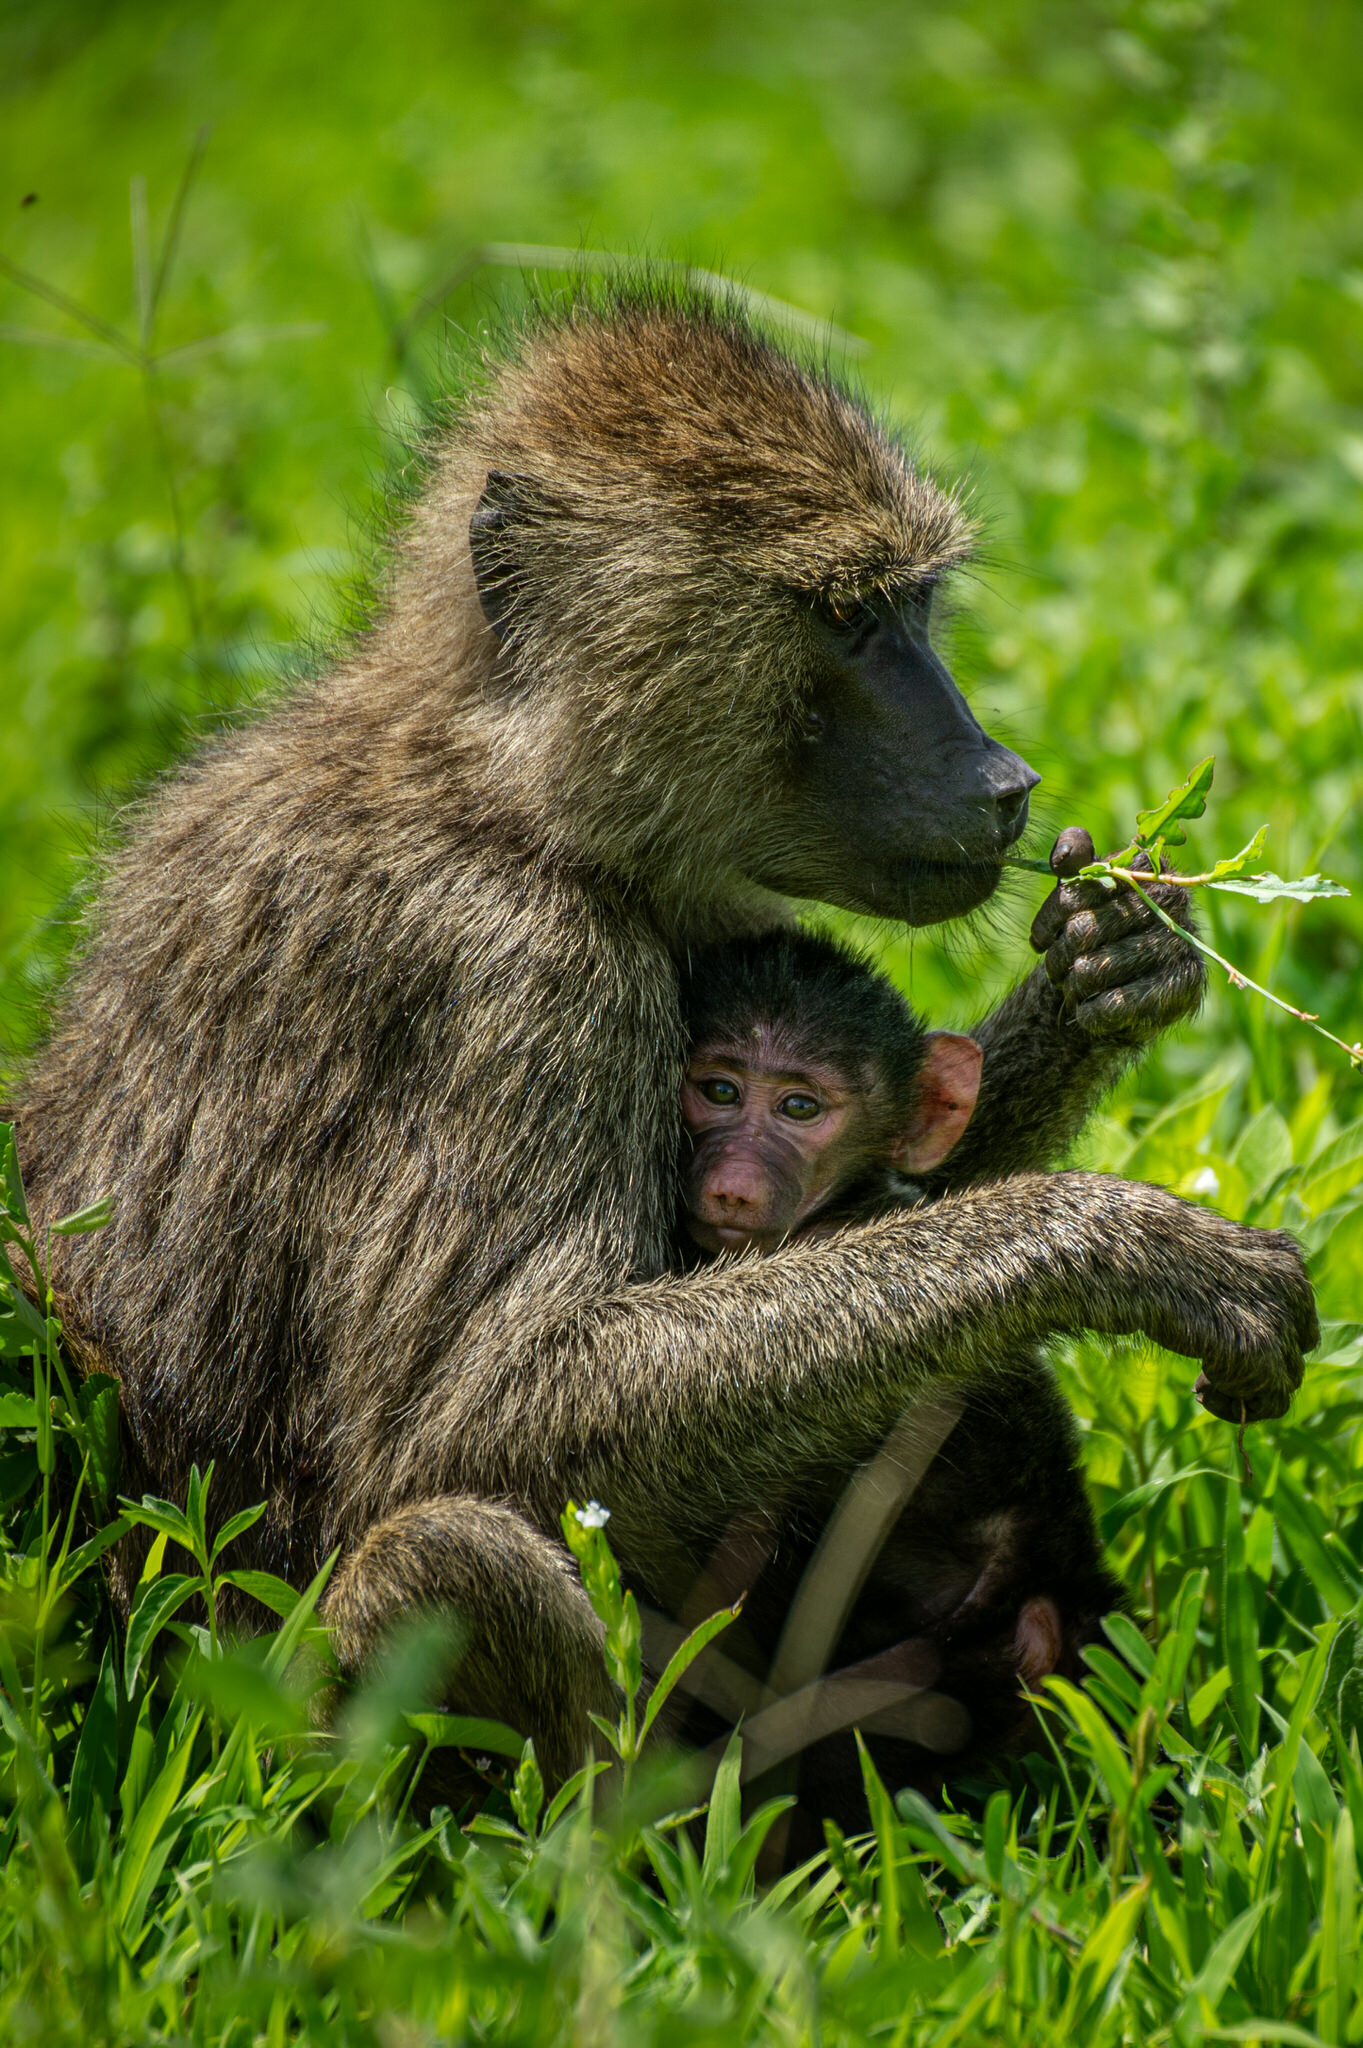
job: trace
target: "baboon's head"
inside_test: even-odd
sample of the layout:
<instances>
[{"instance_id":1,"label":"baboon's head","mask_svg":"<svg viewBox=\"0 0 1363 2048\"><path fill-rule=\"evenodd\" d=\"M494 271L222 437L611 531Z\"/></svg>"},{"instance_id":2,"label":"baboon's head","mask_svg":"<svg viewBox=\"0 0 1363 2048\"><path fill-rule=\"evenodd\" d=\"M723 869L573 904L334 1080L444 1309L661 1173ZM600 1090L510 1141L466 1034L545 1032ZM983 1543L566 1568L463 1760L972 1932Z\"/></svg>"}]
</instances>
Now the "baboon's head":
<instances>
[{"instance_id":1,"label":"baboon's head","mask_svg":"<svg viewBox=\"0 0 1363 2048\"><path fill-rule=\"evenodd\" d=\"M446 469L445 504L472 505L469 536L480 605L500 647L489 694L505 722L507 775L533 770L545 811L579 851L687 886L726 868L777 891L926 925L974 908L996 887L1002 855L1024 829L1033 770L982 730L931 644L934 589L970 552L973 528L958 498L936 485L845 391L757 335L734 306L639 290L532 322L467 414Z\"/></svg>"}]
</instances>

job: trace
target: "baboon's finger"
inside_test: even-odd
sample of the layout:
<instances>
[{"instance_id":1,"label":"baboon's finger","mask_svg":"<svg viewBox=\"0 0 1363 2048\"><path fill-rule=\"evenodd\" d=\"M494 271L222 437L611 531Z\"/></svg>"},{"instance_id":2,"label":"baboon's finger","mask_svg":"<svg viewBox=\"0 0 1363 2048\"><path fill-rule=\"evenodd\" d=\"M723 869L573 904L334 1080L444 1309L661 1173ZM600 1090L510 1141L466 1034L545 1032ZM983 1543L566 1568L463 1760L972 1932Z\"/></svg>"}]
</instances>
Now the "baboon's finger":
<instances>
[{"instance_id":1,"label":"baboon's finger","mask_svg":"<svg viewBox=\"0 0 1363 2048\"><path fill-rule=\"evenodd\" d=\"M1207 1411L1222 1420L1233 1423L1254 1422L1277 1419L1286 1414L1290 1405L1291 1394L1284 1388L1247 1397L1227 1392L1213 1382L1204 1370L1195 1383L1196 1398Z\"/></svg>"},{"instance_id":2,"label":"baboon's finger","mask_svg":"<svg viewBox=\"0 0 1363 2048\"><path fill-rule=\"evenodd\" d=\"M1147 931L1157 935L1174 956L1182 951L1180 943L1156 917L1148 904L1130 890L1103 897L1096 905L1075 909L1048 949L1045 965L1048 976L1053 982L1061 981L1082 954L1098 952L1112 947L1129 934ZM1151 891L1153 898L1183 925L1188 926L1187 892L1171 886Z\"/></svg>"},{"instance_id":3,"label":"baboon's finger","mask_svg":"<svg viewBox=\"0 0 1363 2048\"><path fill-rule=\"evenodd\" d=\"M1132 990L1147 983L1176 979L1183 957L1183 946L1161 927L1154 927L1098 949L1086 948L1074 961L1065 980L1066 996L1077 1004L1103 992L1124 986ZM1050 975L1050 955L1046 969Z\"/></svg>"},{"instance_id":4,"label":"baboon's finger","mask_svg":"<svg viewBox=\"0 0 1363 2048\"><path fill-rule=\"evenodd\" d=\"M1046 952L1064 928L1068 920L1078 911L1102 902L1105 893L1098 882L1063 882L1045 899L1034 919L1030 934L1030 943L1037 952Z\"/></svg>"},{"instance_id":5,"label":"baboon's finger","mask_svg":"<svg viewBox=\"0 0 1363 2048\"><path fill-rule=\"evenodd\" d=\"M1144 1037L1191 1013L1201 1000L1205 979L1196 957L1184 961L1174 960L1165 971L1124 986L1111 988L1074 1006L1075 1021L1092 1036L1101 1038Z\"/></svg>"}]
</instances>

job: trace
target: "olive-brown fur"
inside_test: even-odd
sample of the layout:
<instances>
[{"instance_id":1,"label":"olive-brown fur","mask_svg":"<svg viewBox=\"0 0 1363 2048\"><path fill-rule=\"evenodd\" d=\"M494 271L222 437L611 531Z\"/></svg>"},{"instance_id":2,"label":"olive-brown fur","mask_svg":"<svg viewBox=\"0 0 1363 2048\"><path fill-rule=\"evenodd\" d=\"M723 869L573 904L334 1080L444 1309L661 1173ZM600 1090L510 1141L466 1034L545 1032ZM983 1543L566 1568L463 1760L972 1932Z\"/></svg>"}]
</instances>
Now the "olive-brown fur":
<instances>
[{"instance_id":1,"label":"olive-brown fur","mask_svg":"<svg viewBox=\"0 0 1363 2048\"><path fill-rule=\"evenodd\" d=\"M669 1274L682 1047L675 956L689 943L785 916L745 880L798 826L780 801L808 663L803 610L810 592L885 585L959 561L971 543L964 514L829 377L794 364L731 312L643 290L533 321L435 451L429 485L401 538L383 618L331 671L210 744L149 796L108 865L83 952L18 1094L20 1145L40 1219L113 1194L110 1229L61 1242L58 1279L85 1334L120 1371L136 1458L158 1493L182 1494L190 1463L216 1461L215 1514L264 1500L268 1512L236 1554L299 1581L339 1545L332 1607L348 1662L362 1662L384 1617L365 1585L367 1533L417 1506L441 1524L453 1598L506 1556L505 1536L466 1502L499 1502L550 1546L565 1498L598 1496L635 1577L657 1588L691 1582L734 1503L866 1453L927 1376L972 1374L1055 1330L1141 1331L1208 1362L1218 1385L1263 1415L1283 1412L1315 1325L1296 1247L1145 1187L1098 1175L1037 1173L1115 1069L1044 973L1031 977L985 1050L998 1069L986 1149L949 1199L762 1260ZM508 548L530 598L508 648L486 624L471 571L469 522L489 470L516 477L531 513ZM589 1704L560 1680L558 1632L537 1632L532 1602L508 1691L552 1756L576 1752ZM539 1551L549 1606L586 1597ZM828 846L825 894L839 900L838 847Z\"/></svg>"}]
</instances>

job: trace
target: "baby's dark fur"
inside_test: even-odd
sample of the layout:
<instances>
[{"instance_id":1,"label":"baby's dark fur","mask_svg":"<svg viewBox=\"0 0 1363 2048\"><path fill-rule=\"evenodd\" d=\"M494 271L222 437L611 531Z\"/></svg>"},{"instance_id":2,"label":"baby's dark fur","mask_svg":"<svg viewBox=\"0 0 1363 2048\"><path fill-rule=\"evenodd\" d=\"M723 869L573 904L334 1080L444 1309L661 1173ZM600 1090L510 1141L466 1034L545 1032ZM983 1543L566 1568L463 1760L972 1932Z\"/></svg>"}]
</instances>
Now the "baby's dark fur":
<instances>
[{"instance_id":1,"label":"baby's dark fur","mask_svg":"<svg viewBox=\"0 0 1363 2048\"><path fill-rule=\"evenodd\" d=\"M1051 1602L1060 1630L1048 1668L1078 1678L1083 1645L1097 1638L1102 1615L1124 1604L1123 1588L1107 1569L1081 1471L1076 1426L1053 1375L1039 1356L1004 1363L965 1393L963 1411L887 1533L831 1649L832 1672L896 1654L923 1692L865 1722L863 1733L888 1784L927 1783L995 1759L1023 1741L1029 1720L1019 1690L1018 1620L1027 1602ZM698 951L682 980L682 1009L692 1046L727 1047L737 1059L754 1044L777 1066L834 1072L851 1087L873 1093L885 1111L868 1129L904 1127L914 1113L926 1028L888 980L844 947L801 931L735 939ZM833 1469L774 1513L740 1623L720 1637L719 1650L768 1685L793 1605L847 1475ZM861 1776L853 1738L847 1730L814 1741L796 1773L805 1820L825 1814L850 1827L862 1822ZM853 1159L816 1226L851 1225L924 1201L924 1192L867 1157ZM680 1729L691 1741L713 1741L723 1733L722 1719L699 1700ZM708 1674L702 1661L692 1678L703 1696ZM939 1744L924 1739L935 1722ZM920 1740L905 1732L918 1719Z\"/></svg>"}]
</instances>

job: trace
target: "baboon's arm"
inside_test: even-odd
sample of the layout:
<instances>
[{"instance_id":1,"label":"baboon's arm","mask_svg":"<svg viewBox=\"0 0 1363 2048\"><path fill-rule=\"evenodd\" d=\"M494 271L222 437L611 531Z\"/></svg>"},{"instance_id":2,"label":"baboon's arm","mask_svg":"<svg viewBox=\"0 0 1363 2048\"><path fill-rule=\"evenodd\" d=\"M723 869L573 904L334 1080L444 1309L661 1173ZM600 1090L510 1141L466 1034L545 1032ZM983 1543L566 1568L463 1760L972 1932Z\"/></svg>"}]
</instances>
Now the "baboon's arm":
<instances>
[{"instance_id":1,"label":"baboon's arm","mask_svg":"<svg viewBox=\"0 0 1363 2048\"><path fill-rule=\"evenodd\" d=\"M1311 1294L1296 1245L1285 1234L1250 1230L1152 1187L1089 1174L1023 1176L810 1244L564 1302L562 1279L537 1262L502 1297L455 1373L439 1373L412 1391L401 1439L382 1450L398 1498L428 1485L442 1469L535 1504L540 1515L582 1488L613 1501L749 1496L783 1480L819 1446L825 1460L893 1418L908 1391L930 1378L987 1370L998 1357L1056 1331L1140 1332L1206 1362L1217 1387L1244 1401L1250 1417L1282 1414L1316 1335Z\"/></svg>"},{"instance_id":2,"label":"baboon's arm","mask_svg":"<svg viewBox=\"0 0 1363 2048\"><path fill-rule=\"evenodd\" d=\"M967 1132L932 1183L935 1189L955 1188L1013 1173L1044 1170L1063 1157L1093 1108L1155 1035L1196 1011L1205 991L1205 973L1197 951L1168 930L1133 892L1105 895L1096 884L1067 883L1047 897L1032 926L1032 945L1045 956L1042 964L972 1031L985 1055L979 1102ZM1186 926L1192 926L1186 891L1166 884L1151 891L1156 901Z\"/></svg>"}]
</instances>

